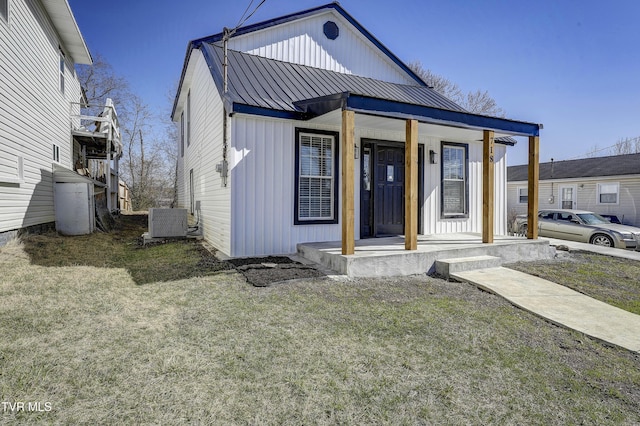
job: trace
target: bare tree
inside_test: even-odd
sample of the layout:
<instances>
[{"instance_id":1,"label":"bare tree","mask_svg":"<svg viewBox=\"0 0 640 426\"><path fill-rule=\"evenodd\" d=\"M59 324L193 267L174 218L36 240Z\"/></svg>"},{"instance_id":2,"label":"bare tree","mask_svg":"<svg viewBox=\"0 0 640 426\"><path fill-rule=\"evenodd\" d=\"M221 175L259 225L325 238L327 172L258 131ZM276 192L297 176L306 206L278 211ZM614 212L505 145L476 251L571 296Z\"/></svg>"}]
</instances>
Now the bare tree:
<instances>
[{"instance_id":1,"label":"bare tree","mask_svg":"<svg viewBox=\"0 0 640 426\"><path fill-rule=\"evenodd\" d=\"M612 146L610 151L612 155L618 155L629 154L640 153L640 137L630 138L621 138Z\"/></svg>"},{"instance_id":2,"label":"bare tree","mask_svg":"<svg viewBox=\"0 0 640 426\"><path fill-rule=\"evenodd\" d=\"M171 199L174 190L174 160L168 156L165 140L171 139L175 135L163 134L163 131L171 131L158 117L141 98L131 91L127 80L116 74L110 64L98 54L92 66L78 66L77 71L88 101L92 104L104 105L107 97L114 101L118 115L124 150L121 165L121 177L129 186L133 210L141 210L160 205L167 198Z\"/></svg>"},{"instance_id":3,"label":"bare tree","mask_svg":"<svg viewBox=\"0 0 640 426\"><path fill-rule=\"evenodd\" d=\"M415 61L408 64L409 68L414 72L426 83L435 90L449 99L453 101L471 113L503 117L505 116L505 111L501 108L497 106L497 104L487 91L483 92L479 90L470 92L464 94L457 84L444 77L433 72L429 69L425 69L420 61Z\"/></svg>"},{"instance_id":4,"label":"bare tree","mask_svg":"<svg viewBox=\"0 0 640 426\"><path fill-rule=\"evenodd\" d=\"M116 105L122 105L129 98L131 94L127 80L115 73L111 65L99 54L97 54L92 65L77 65L76 69L81 86L84 90L85 95L89 104L104 105L107 98L111 98Z\"/></svg>"}]
</instances>

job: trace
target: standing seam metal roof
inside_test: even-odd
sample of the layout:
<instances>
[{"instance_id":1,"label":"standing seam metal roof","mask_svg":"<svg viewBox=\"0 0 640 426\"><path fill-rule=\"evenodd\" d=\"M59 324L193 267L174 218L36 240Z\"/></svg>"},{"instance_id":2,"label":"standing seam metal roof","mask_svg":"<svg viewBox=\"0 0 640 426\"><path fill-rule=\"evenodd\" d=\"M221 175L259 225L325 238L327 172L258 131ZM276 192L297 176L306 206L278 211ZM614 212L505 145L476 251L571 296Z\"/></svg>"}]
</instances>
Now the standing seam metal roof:
<instances>
[{"instance_id":1,"label":"standing seam metal roof","mask_svg":"<svg viewBox=\"0 0 640 426\"><path fill-rule=\"evenodd\" d=\"M466 112L463 108L429 87L397 84L360 76L325 70L297 64L270 59L228 49L228 89L227 97L229 101L255 107L294 112L302 112L293 104L296 102L345 92L370 97L411 104L462 112ZM200 47L208 58L214 59L209 65L216 74L213 78L221 82L222 74L223 50L221 46L209 43L202 43Z\"/></svg>"}]
</instances>

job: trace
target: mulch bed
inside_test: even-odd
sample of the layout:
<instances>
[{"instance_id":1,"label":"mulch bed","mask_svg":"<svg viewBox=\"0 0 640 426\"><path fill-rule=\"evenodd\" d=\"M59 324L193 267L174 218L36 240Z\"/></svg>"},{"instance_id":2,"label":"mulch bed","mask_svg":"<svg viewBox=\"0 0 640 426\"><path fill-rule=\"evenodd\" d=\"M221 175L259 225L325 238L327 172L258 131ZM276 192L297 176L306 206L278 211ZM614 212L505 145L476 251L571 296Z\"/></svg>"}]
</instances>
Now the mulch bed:
<instances>
[{"instance_id":1,"label":"mulch bed","mask_svg":"<svg viewBox=\"0 0 640 426\"><path fill-rule=\"evenodd\" d=\"M267 256L263 257L239 258L227 260L227 262L233 265L237 271L241 273L250 284L257 287L265 287L277 282L306 278L324 277L326 275L312 267L295 261L285 256Z\"/></svg>"}]
</instances>

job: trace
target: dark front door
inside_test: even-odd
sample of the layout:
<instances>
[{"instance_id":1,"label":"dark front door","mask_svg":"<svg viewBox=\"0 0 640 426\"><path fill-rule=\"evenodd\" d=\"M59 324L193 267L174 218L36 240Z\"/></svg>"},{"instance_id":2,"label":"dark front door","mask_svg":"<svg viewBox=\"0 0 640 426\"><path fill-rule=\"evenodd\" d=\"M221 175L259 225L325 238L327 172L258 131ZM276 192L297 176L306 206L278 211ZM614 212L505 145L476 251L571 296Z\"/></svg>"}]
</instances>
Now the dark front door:
<instances>
[{"instance_id":1,"label":"dark front door","mask_svg":"<svg viewBox=\"0 0 640 426\"><path fill-rule=\"evenodd\" d=\"M391 235L400 235L404 233L404 149L398 147L378 146L374 156L375 166L374 177L375 181L374 190L374 227L376 236Z\"/></svg>"},{"instance_id":2,"label":"dark front door","mask_svg":"<svg viewBox=\"0 0 640 426\"><path fill-rule=\"evenodd\" d=\"M360 206L360 224L361 238L395 235L402 235L404 231L404 185L405 169L404 158L405 154L404 145L399 143L371 140L363 140L362 148ZM423 200L423 193L422 182L424 178L423 146L419 146L419 200ZM421 227L421 221L422 201L419 201L419 230Z\"/></svg>"}]
</instances>

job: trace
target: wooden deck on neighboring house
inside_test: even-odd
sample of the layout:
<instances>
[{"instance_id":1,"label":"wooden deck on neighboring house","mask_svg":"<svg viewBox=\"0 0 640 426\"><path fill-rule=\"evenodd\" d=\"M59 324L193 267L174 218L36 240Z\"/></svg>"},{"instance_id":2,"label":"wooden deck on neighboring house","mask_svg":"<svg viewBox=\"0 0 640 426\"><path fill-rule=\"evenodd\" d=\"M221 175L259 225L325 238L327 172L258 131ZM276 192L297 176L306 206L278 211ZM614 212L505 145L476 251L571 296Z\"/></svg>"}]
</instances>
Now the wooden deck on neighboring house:
<instances>
[{"instance_id":1,"label":"wooden deck on neighboring house","mask_svg":"<svg viewBox=\"0 0 640 426\"><path fill-rule=\"evenodd\" d=\"M96 187L104 187L106 208L110 212L117 211L121 208L119 200L119 160L122 155L123 149L117 113L111 99L107 99L106 105L87 105L73 102L71 106L72 135L75 141L79 146L80 152L74 152L74 158L78 159L73 167L77 173L90 178L96 182ZM74 111L81 111L75 114Z\"/></svg>"}]
</instances>

